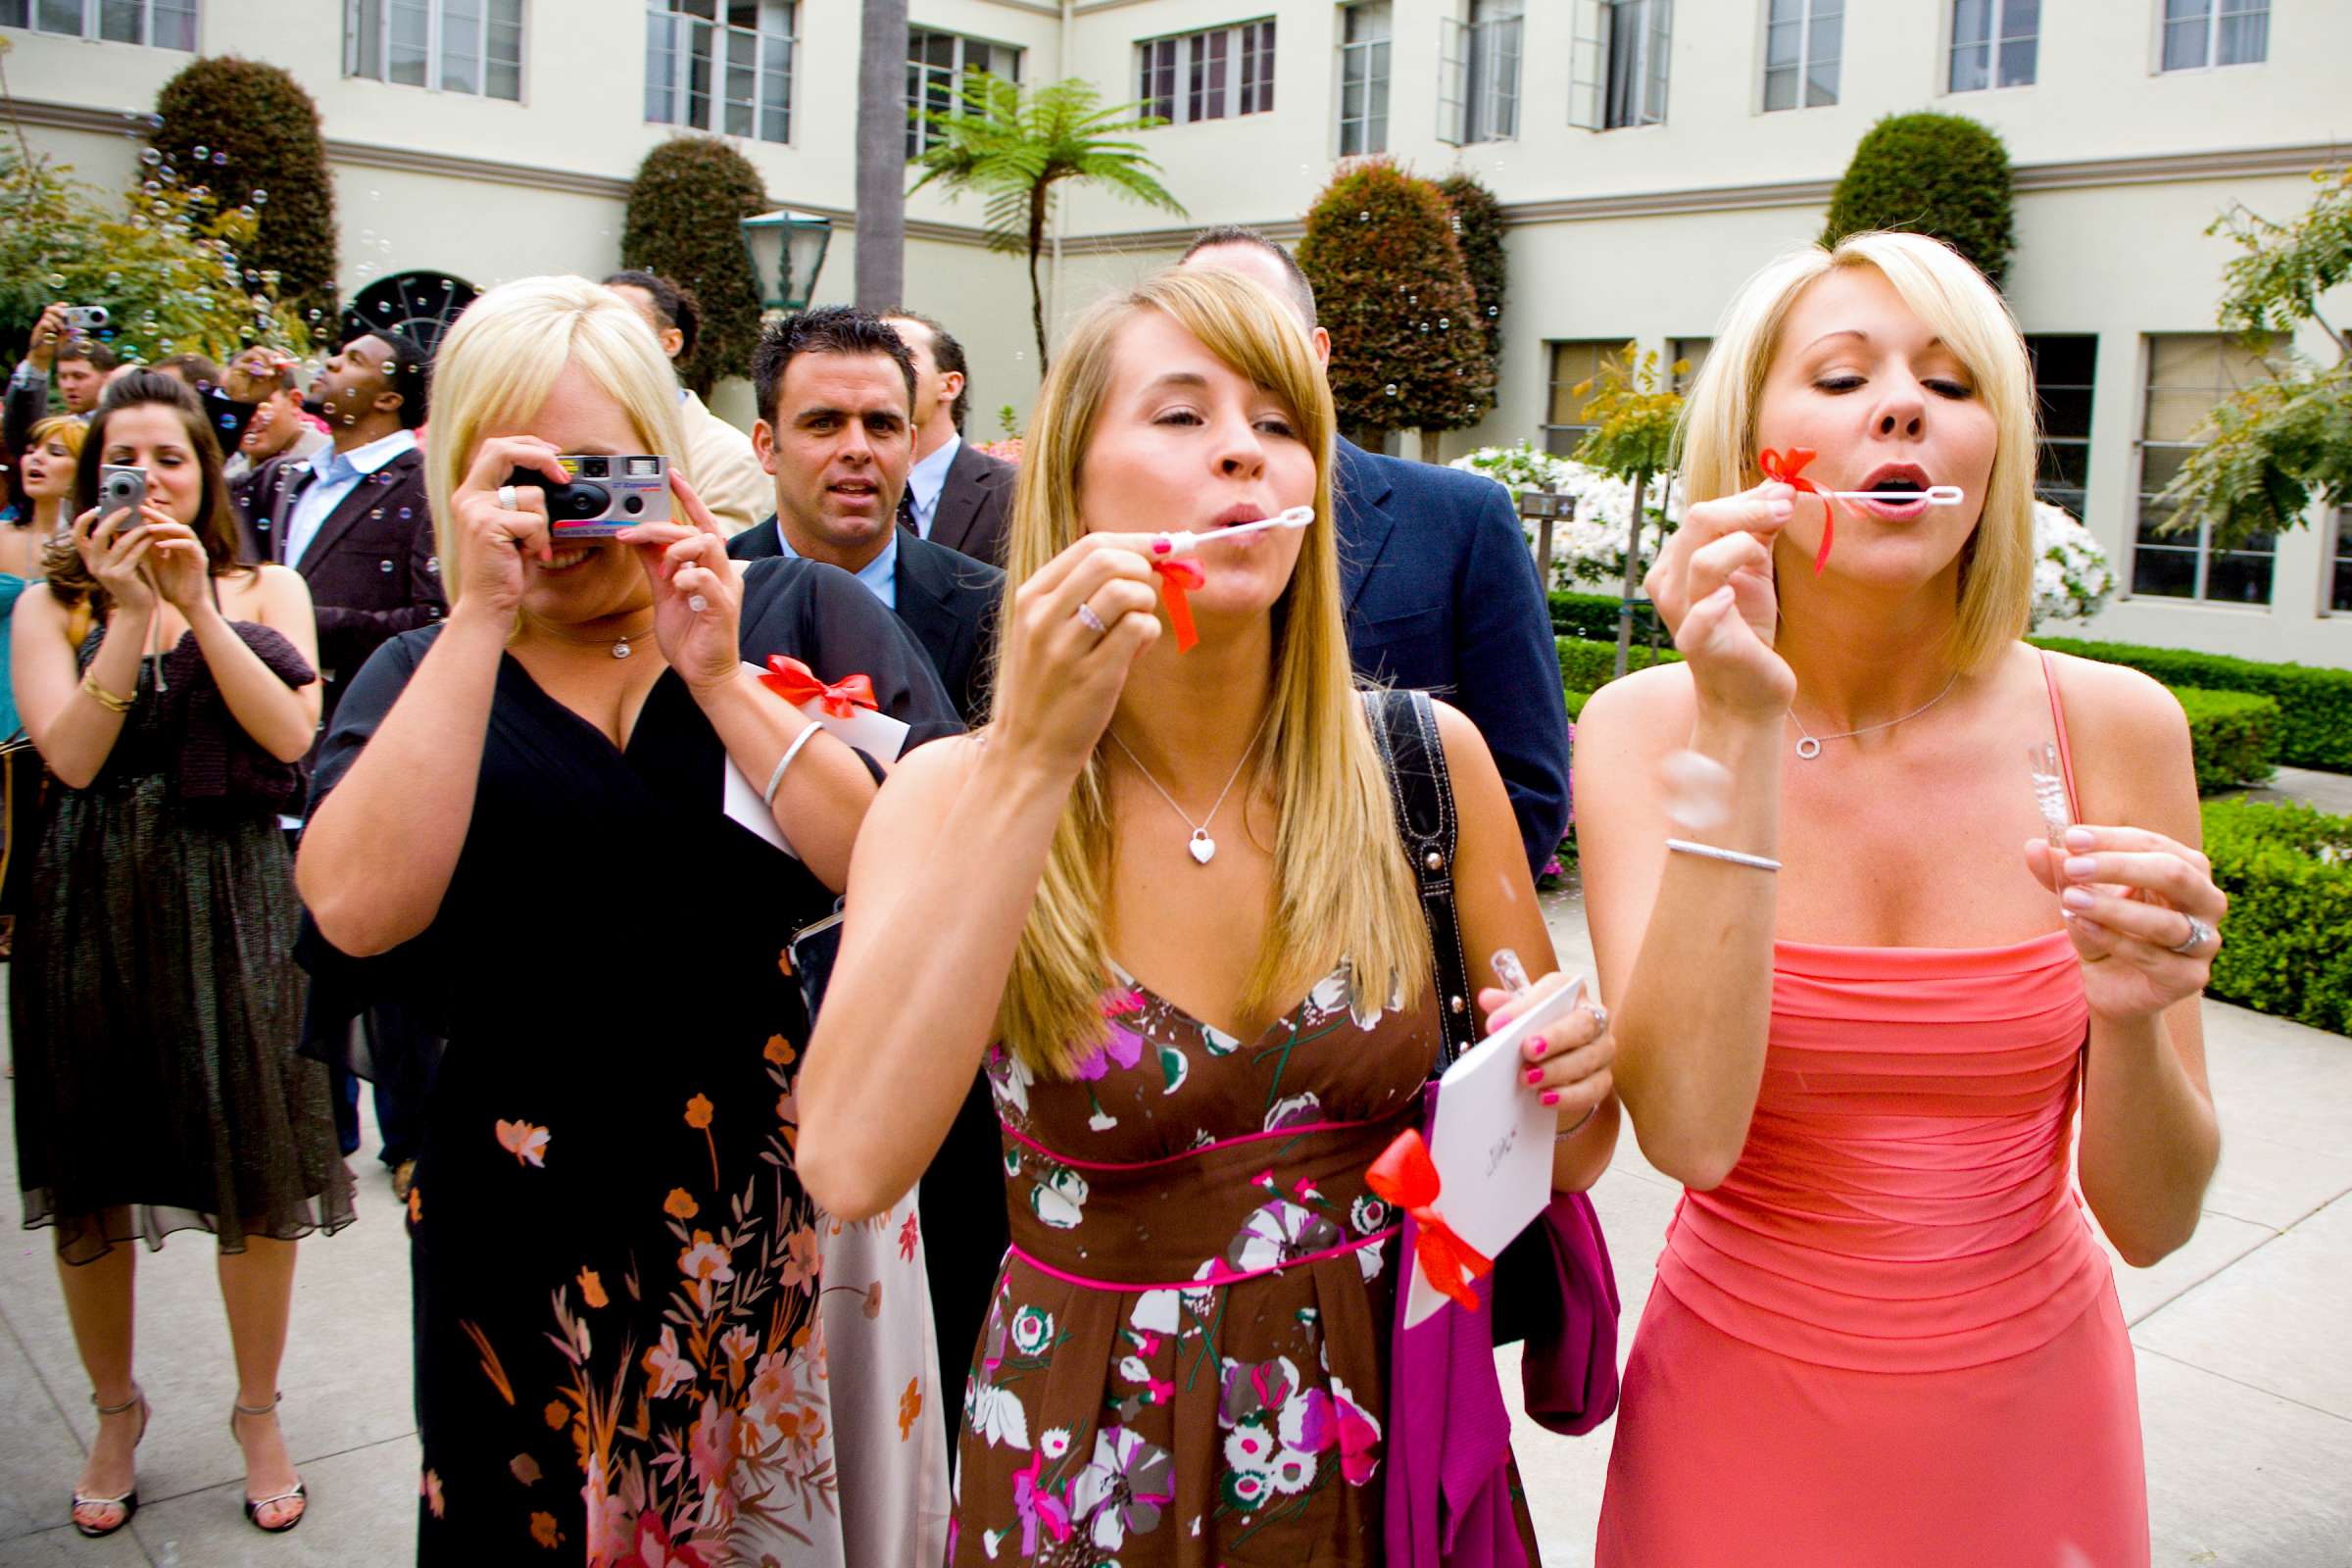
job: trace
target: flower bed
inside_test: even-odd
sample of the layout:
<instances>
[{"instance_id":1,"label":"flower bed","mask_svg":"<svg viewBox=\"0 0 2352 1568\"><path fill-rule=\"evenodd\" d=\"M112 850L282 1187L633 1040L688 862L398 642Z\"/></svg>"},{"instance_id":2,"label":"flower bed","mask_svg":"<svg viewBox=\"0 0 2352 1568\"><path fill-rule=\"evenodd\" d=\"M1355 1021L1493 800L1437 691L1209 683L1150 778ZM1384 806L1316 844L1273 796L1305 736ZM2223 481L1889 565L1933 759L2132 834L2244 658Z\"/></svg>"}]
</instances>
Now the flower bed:
<instances>
[{"instance_id":1,"label":"flower bed","mask_svg":"<svg viewBox=\"0 0 2352 1568\"><path fill-rule=\"evenodd\" d=\"M2336 1033L2352 1033L2352 946L2343 939L2352 928L2352 817L2331 816L2303 806L2215 800L2204 805L2205 852L2213 863L2213 877L2231 900L2209 988L2209 995Z\"/></svg>"}]
</instances>

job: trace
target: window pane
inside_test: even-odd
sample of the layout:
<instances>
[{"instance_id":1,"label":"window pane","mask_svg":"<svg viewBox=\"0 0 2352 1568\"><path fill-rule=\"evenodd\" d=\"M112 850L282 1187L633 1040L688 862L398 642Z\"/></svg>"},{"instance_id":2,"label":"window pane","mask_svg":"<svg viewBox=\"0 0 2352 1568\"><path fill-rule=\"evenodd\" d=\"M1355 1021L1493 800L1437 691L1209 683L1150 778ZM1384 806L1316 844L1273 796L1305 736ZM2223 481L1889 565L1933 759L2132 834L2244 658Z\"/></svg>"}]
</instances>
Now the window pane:
<instances>
[{"instance_id":1,"label":"window pane","mask_svg":"<svg viewBox=\"0 0 2352 1568\"><path fill-rule=\"evenodd\" d=\"M28 0L0 0L0 26L26 27L29 24L29 11Z\"/></svg>"},{"instance_id":2,"label":"window pane","mask_svg":"<svg viewBox=\"0 0 2352 1568\"><path fill-rule=\"evenodd\" d=\"M1953 92L1983 90L1990 84L1990 47L1982 43L1953 48L1946 90Z\"/></svg>"},{"instance_id":3,"label":"window pane","mask_svg":"<svg viewBox=\"0 0 2352 1568\"><path fill-rule=\"evenodd\" d=\"M2060 387L2046 386L2038 389L2044 433L2054 437L2080 437L2087 435L2090 425L2092 391L2086 387Z\"/></svg>"},{"instance_id":4,"label":"window pane","mask_svg":"<svg viewBox=\"0 0 2352 1568\"><path fill-rule=\"evenodd\" d=\"M727 31L727 59L724 82L725 110L723 125L726 134L753 137L757 130L755 96L759 68L759 35L754 32L731 28Z\"/></svg>"},{"instance_id":5,"label":"window pane","mask_svg":"<svg viewBox=\"0 0 2352 1568\"><path fill-rule=\"evenodd\" d=\"M470 93L479 91L479 51L481 39L481 0L443 0L441 43L440 85L444 90Z\"/></svg>"},{"instance_id":6,"label":"window pane","mask_svg":"<svg viewBox=\"0 0 2352 1568\"><path fill-rule=\"evenodd\" d=\"M2026 337L2033 373L2037 384L2086 386L2093 382L2097 338L2089 334L2036 334Z\"/></svg>"},{"instance_id":7,"label":"window pane","mask_svg":"<svg viewBox=\"0 0 2352 1568\"><path fill-rule=\"evenodd\" d=\"M1992 13L1995 0L1954 0L1952 29L1953 48L1988 42L1992 35Z\"/></svg>"},{"instance_id":8,"label":"window pane","mask_svg":"<svg viewBox=\"0 0 2352 1568\"><path fill-rule=\"evenodd\" d=\"M2005 0L2000 11L2000 36L2004 39L2017 39L2037 36L2039 0Z\"/></svg>"},{"instance_id":9,"label":"window pane","mask_svg":"<svg viewBox=\"0 0 2352 1568\"><path fill-rule=\"evenodd\" d=\"M2003 41L1999 54L1999 86L2006 87L2032 85L2035 79L2036 40L2029 39Z\"/></svg>"},{"instance_id":10,"label":"window pane","mask_svg":"<svg viewBox=\"0 0 2352 1568\"><path fill-rule=\"evenodd\" d=\"M1841 18L1817 16L1810 30L1808 67L1806 76L1808 106L1834 105L1838 102L1838 74L1841 35Z\"/></svg>"},{"instance_id":11,"label":"window pane","mask_svg":"<svg viewBox=\"0 0 2352 1568\"><path fill-rule=\"evenodd\" d=\"M760 85L759 137L763 140L782 144L790 139L791 76L796 46L788 37L770 36L764 42Z\"/></svg>"},{"instance_id":12,"label":"window pane","mask_svg":"<svg viewBox=\"0 0 2352 1568\"><path fill-rule=\"evenodd\" d=\"M2143 545L2133 549L2132 591L2134 596L2195 598L2196 550Z\"/></svg>"},{"instance_id":13,"label":"window pane","mask_svg":"<svg viewBox=\"0 0 2352 1568\"><path fill-rule=\"evenodd\" d=\"M676 24L671 17L657 12L649 12L646 21L646 54L645 118L649 123L674 123L675 110L671 85L676 65L673 32Z\"/></svg>"},{"instance_id":14,"label":"window pane","mask_svg":"<svg viewBox=\"0 0 2352 1568\"><path fill-rule=\"evenodd\" d=\"M2168 23L2194 21L2203 24L2210 20L2213 10L2213 0L2166 0L2165 18Z\"/></svg>"},{"instance_id":15,"label":"window pane","mask_svg":"<svg viewBox=\"0 0 2352 1568\"><path fill-rule=\"evenodd\" d=\"M2269 553L2234 552L2213 555L2208 563L2205 599L2212 602L2255 604L2267 604L2271 601L2274 557Z\"/></svg>"},{"instance_id":16,"label":"window pane","mask_svg":"<svg viewBox=\"0 0 2352 1568\"><path fill-rule=\"evenodd\" d=\"M1385 40L1391 36L1392 7L1388 0L1378 0L1378 3L1362 4L1349 7L1345 16L1345 40L1351 43Z\"/></svg>"},{"instance_id":17,"label":"window pane","mask_svg":"<svg viewBox=\"0 0 2352 1568\"><path fill-rule=\"evenodd\" d=\"M2352 508L2336 513L2336 536L2329 607L2334 612L2352 611Z\"/></svg>"},{"instance_id":18,"label":"window pane","mask_svg":"<svg viewBox=\"0 0 2352 1568\"><path fill-rule=\"evenodd\" d=\"M106 40L134 43L140 43L141 0L101 0L99 11L100 37Z\"/></svg>"},{"instance_id":19,"label":"window pane","mask_svg":"<svg viewBox=\"0 0 2352 1568\"><path fill-rule=\"evenodd\" d=\"M1768 28L1766 44L1766 63L1769 70L1797 65L1801 51L1802 33L1801 24L1776 23Z\"/></svg>"},{"instance_id":20,"label":"window pane","mask_svg":"<svg viewBox=\"0 0 2352 1568\"><path fill-rule=\"evenodd\" d=\"M2267 31L2268 16L2267 12L2237 17L2224 16L2218 24L2214 63L2222 66L2263 62L2267 57Z\"/></svg>"},{"instance_id":21,"label":"window pane","mask_svg":"<svg viewBox=\"0 0 2352 1568\"><path fill-rule=\"evenodd\" d=\"M2205 65L2208 30L2207 24L2202 19L2190 22L2166 24L2164 38L2163 70L2170 71L2201 68Z\"/></svg>"},{"instance_id":22,"label":"window pane","mask_svg":"<svg viewBox=\"0 0 2352 1568\"><path fill-rule=\"evenodd\" d=\"M83 28L81 0L39 0L35 25L40 29L78 37L82 35Z\"/></svg>"},{"instance_id":23,"label":"window pane","mask_svg":"<svg viewBox=\"0 0 2352 1568\"><path fill-rule=\"evenodd\" d=\"M1796 106L1797 72L1791 67L1767 72L1765 80L1764 109L1768 111L1789 110Z\"/></svg>"},{"instance_id":24,"label":"window pane","mask_svg":"<svg viewBox=\"0 0 2352 1568\"><path fill-rule=\"evenodd\" d=\"M422 0L391 0L388 79L396 83L422 86L427 82L429 12Z\"/></svg>"},{"instance_id":25,"label":"window pane","mask_svg":"<svg viewBox=\"0 0 2352 1568\"><path fill-rule=\"evenodd\" d=\"M687 23L688 35L685 68L685 122L698 128L711 128L714 92L713 25L699 21Z\"/></svg>"}]
</instances>

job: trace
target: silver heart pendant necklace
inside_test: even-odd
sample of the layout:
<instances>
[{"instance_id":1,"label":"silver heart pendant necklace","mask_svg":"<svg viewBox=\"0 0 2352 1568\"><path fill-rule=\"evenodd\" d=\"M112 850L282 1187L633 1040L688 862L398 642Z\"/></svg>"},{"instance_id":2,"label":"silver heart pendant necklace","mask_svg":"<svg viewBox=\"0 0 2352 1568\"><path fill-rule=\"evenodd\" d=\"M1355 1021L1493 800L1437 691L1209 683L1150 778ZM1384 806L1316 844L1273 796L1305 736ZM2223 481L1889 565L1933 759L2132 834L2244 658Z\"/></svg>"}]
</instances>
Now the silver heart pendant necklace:
<instances>
[{"instance_id":1,"label":"silver heart pendant necklace","mask_svg":"<svg viewBox=\"0 0 2352 1568\"><path fill-rule=\"evenodd\" d=\"M1196 823L1114 731L1104 731L1143 778L1157 792L1170 808L1192 829L1187 849L1197 863L1205 866L1214 857L1218 846L1207 830L1247 764L1256 746L1271 715L1272 709L1271 704L1206 816Z\"/></svg>"}]
</instances>

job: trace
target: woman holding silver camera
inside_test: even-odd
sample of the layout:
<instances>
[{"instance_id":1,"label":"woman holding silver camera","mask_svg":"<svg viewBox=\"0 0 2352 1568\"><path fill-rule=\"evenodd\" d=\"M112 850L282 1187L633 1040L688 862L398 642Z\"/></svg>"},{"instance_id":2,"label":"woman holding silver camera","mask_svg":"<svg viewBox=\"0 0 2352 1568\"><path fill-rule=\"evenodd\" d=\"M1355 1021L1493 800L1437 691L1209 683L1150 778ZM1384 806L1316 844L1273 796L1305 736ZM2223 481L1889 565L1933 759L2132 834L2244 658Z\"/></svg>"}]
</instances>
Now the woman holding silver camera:
<instances>
[{"instance_id":1,"label":"woman holding silver camera","mask_svg":"<svg viewBox=\"0 0 2352 1568\"><path fill-rule=\"evenodd\" d=\"M343 697L318 762L300 885L340 980L418 1008L449 1042L428 1093L410 1208L421 1459L418 1561L507 1561L547 1548L595 1564L693 1550L710 1561L911 1562L935 1549L947 1504L937 1391L929 1386L925 1281L909 1202L879 1227L842 1227L803 1195L795 1169L796 1079L808 1022L787 956L793 931L830 909L876 781L863 758L763 685L742 660L790 653L834 681L868 675L876 705L928 736L954 728L945 694L897 619L849 574L808 562L730 563L710 515L672 466L678 521L645 521L605 539L555 536L545 488L567 480L558 455L677 454L682 446L675 380L649 328L619 295L580 278L535 278L495 289L469 308L437 352L430 486L450 615L381 647ZM727 806L728 768L749 782L750 805Z\"/></svg>"},{"instance_id":2,"label":"woman holding silver camera","mask_svg":"<svg viewBox=\"0 0 2352 1568\"><path fill-rule=\"evenodd\" d=\"M112 390L80 452L74 523L17 604L12 638L15 700L35 746L62 785L48 807L11 975L20 1172L28 1228L55 1225L61 1284L100 1418L72 1512L82 1535L110 1535L137 1510L132 1455L148 1414L132 1372L133 1252L122 1244L195 1227L214 1232L238 1375L231 1426L245 1453L247 1517L267 1532L293 1528L306 1503L274 1416L298 1237L350 1222L352 1186L336 1152L323 1069L295 1055L301 994L288 955L300 917L276 811L293 798L318 713L312 604L300 576L282 567L240 565L220 453L193 393L166 377L136 373ZM100 505L102 474L132 507Z\"/></svg>"}]
</instances>

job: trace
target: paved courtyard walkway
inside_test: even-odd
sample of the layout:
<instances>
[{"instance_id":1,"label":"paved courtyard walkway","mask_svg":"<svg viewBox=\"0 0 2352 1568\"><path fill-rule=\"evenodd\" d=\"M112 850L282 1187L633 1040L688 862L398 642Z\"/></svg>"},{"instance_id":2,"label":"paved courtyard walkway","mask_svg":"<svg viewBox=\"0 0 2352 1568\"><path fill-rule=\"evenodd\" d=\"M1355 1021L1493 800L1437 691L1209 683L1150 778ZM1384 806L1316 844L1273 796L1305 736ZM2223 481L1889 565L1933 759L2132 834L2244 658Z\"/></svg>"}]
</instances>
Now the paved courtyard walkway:
<instances>
[{"instance_id":1,"label":"paved courtyard walkway","mask_svg":"<svg viewBox=\"0 0 2352 1568\"><path fill-rule=\"evenodd\" d=\"M2225 1157L2191 1245L2151 1271L2118 1268L2118 1287L2137 1351L2157 1564L2165 1568L2339 1568L2352 1563L2352 1042L2216 1003L2206 1005L2209 1054L2225 1130ZM65 1523L66 1497L94 1426L43 1232L21 1232L13 1184L0 1204L0 1565L96 1564L218 1568L248 1564L394 1568L412 1558L418 1458L410 1395L407 1247L370 1134L358 1158L360 1222L335 1238L304 1245L284 1384L284 1426L312 1492L312 1516L291 1536L266 1540L241 1521L239 1453L225 1427L234 1384L208 1242L189 1234L139 1259L139 1375L155 1408L140 1455L141 1511L131 1528L102 1543L79 1540ZM1586 1568L1601 1494L1610 1428L1576 1441L1524 1429L1517 1446L1549 1568ZM1677 1190L1642 1160L1630 1135L1593 1195L1615 1258L1630 1346ZM1578 900L1555 899L1551 917L1564 964L1591 967ZM0 1167L14 1183L13 1084L0 1084Z\"/></svg>"}]
</instances>

